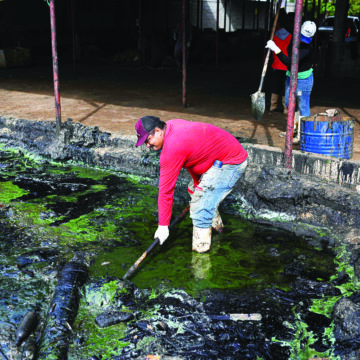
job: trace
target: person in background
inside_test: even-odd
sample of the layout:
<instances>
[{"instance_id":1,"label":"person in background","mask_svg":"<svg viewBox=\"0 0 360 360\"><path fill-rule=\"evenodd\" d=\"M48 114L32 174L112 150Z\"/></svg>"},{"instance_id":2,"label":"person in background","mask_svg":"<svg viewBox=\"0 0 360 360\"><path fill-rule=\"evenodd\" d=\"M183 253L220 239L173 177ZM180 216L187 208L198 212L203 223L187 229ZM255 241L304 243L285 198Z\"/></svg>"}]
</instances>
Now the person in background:
<instances>
[{"instance_id":1,"label":"person in background","mask_svg":"<svg viewBox=\"0 0 360 360\"><path fill-rule=\"evenodd\" d=\"M310 98L313 85L313 70L312 66L313 58L313 54L312 39L316 32L316 24L311 21L305 21L301 27L300 43L299 48L299 53L298 76L296 94L296 101L299 112L299 116L295 116L294 133L295 136L293 142L297 144L300 140L300 125L301 117L311 116L310 107ZM278 57L281 62L287 66L286 80L285 85L285 101L286 107L288 107L291 66L292 44L293 38L292 38L287 48L288 56L271 40L268 41L266 47L272 50Z\"/></svg>"},{"instance_id":2,"label":"person in background","mask_svg":"<svg viewBox=\"0 0 360 360\"><path fill-rule=\"evenodd\" d=\"M190 215L193 225L192 249L197 252L202 253L210 250L212 228L221 230L223 225L218 209L219 204L232 190L244 172L247 166L247 153L237 139L226 131L211 124L187 121L182 119L172 119L165 122L154 116L144 116L137 121L135 127L138 139L136 146L144 144L150 149L157 151L161 150L160 159L160 170L158 204L158 227L153 238L158 238L161 245L168 238L175 186L181 169L186 168L192 177L188 189L191 198L190 205Z\"/></svg>"},{"instance_id":3,"label":"person in background","mask_svg":"<svg viewBox=\"0 0 360 360\"><path fill-rule=\"evenodd\" d=\"M271 95L270 112L275 111L281 111L285 114L287 114L287 107L285 103L285 86L286 72L287 68L286 65L281 62L278 57L275 53L273 53L272 74ZM291 34L280 24L279 24L273 38L274 43L280 48L283 53L287 56L287 48L290 42L291 38Z\"/></svg>"}]
</instances>

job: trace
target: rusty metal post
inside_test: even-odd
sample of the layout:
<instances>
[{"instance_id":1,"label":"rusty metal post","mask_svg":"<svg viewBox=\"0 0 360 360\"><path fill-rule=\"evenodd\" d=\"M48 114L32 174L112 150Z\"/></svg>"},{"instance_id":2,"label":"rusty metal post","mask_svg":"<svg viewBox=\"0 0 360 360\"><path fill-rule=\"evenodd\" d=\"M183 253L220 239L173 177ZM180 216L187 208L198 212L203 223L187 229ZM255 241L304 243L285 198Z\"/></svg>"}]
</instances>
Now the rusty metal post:
<instances>
[{"instance_id":1,"label":"rusty metal post","mask_svg":"<svg viewBox=\"0 0 360 360\"><path fill-rule=\"evenodd\" d=\"M242 30L244 30L245 26L245 21L246 5L246 0L242 0L243 4L242 2Z\"/></svg>"},{"instance_id":2,"label":"rusty metal post","mask_svg":"<svg viewBox=\"0 0 360 360\"><path fill-rule=\"evenodd\" d=\"M139 0L138 3L138 43L138 51L139 55L140 63L142 66L144 64L143 53L142 34L141 23L142 21L141 17L142 15L141 0Z\"/></svg>"},{"instance_id":3,"label":"rusty metal post","mask_svg":"<svg viewBox=\"0 0 360 360\"><path fill-rule=\"evenodd\" d=\"M321 7L322 0L318 0L317 15L316 20L317 30L320 25L320 21ZM316 33L316 38L317 36L317 31Z\"/></svg>"},{"instance_id":4,"label":"rusty metal post","mask_svg":"<svg viewBox=\"0 0 360 360\"><path fill-rule=\"evenodd\" d=\"M218 67L218 52L219 34L219 1L221 0L217 0L216 17L216 70Z\"/></svg>"},{"instance_id":5,"label":"rusty metal post","mask_svg":"<svg viewBox=\"0 0 360 360\"><path fill-rule=\"evenodd\" d=\"M313 63L313 68L316 64L318 59L317 60L318 51L317 53L318 37L318 31L316 31L315 36L314 46ZM317 16L315 21L316 25L317 30L318 29L320 24L320 18L321 4L321 0L318 0L317 12Z\"/></svg>"},{"instance_id":6,"label":"rusty metal post","mask_svg":"<svg viewBox=\"0 0 360 360\"><path fill-rule=\"evenodd\" d=\"M200 27L200 1L202 0L197 0L197 20L196 25L199 30Z\"/></svg>"},{"instance_id":7,"label":"rusty metal post","mask_svg":"<svg viewBox=\"0 0 360 360\"><path fill-rule=\"evenodd\" d=\"M183 47L182 56L182 81L183 99L182 99L183 106L185 109L187 105L186 98L186 79L187 75L186 68L186 51L187 53L186 46L186 0L183 0L182 13L182 33L183 39L182 43Z\"/></svg>"},{"instance_id":8,"label":"rusty metal post","mask_svg":"<svg viewBox=\"0 0 360 360\"><path fill-rule=\"evenodd\" d=\"M292 162L292 150L293 140L294 120L296 101L297 75L298 76L299 49L300 39L300 29L301 25L302 13L303 0L296 0L295 15L292 50L291 69L289 97L288 117L287 124L285 147L284 161L286 167L291 168Z\"/></svg>"},{"instance_id":9,"label":"rusty metal post","mask_svg":"<svg viewBox=\"0 0 360 360\"><path fill-rule=\"evenodd\" d=\"M55 8L55 0L50 0L50 9L51 31L52 54L53 66L54 92L55 96L55 100L56 122L56 132L58 136L61 128L61 114L60 93L59 88L58 65L57 49L56 36L56 31Z\"/></svg>"},{"instance_id":10,"label":"rusty metal post","mask_svg":"<svg viewBox=\"0 0 360 360\"><path fill-rule=\"evenodd\" d=\"M224 0L224 31L226 34L226 29L227 21L226 23L227 13L227 0Z\"/></svg>"},{"instance_id":11,"label":"rusty metal post","mask_svg":"<svg viewBox=\"0 0 360 360\"><path fill-rule=\"evenodd\" d=\"M266 0L265 20L264 32L264 35L263 56L265 60L266 54L266 48L265 48L268 38L269 17L269 13L271 13L270 4L270 0Z\"/></svg>"},{"instance_id":12,"label":"rusty metal post","mask_svg":"<svg viewBox=\"0 0 360 360\"><path fill-rule=\"evenodd\" d=\"M229 11L229 28L228 30L230 34L231 30L231 26L232 22L231 23L232 18L231 20L232 10L232 0L230 0Z\"/></svg>"},{"instance_id":13,"label":"rusty metal post","mask_svg":"<svg viewBox=\"0 0 360 360\"><path fill-rule=\"evenodd\" d=\"M316 2L316 0L313 0L312 9L312 15L311 20L314 21L315 17Z\"/></svg>"},{"instance_id":14,"label":"rusty metal post","mask_svg":"<svg viewBox=\"0 0 360 360\"><path fill-rule=\"evenodd\" d=\"M73 48L73 58L74 68L74 72L76 72L76 68L77 52L77 43L76 38L77 40L76 32L75 13L74 5L75 7L76 5L76 0L71 0L71 12L72 26L72 30ZM75 6L74 4L75 1Z\"/></svg>"}]
</instances>

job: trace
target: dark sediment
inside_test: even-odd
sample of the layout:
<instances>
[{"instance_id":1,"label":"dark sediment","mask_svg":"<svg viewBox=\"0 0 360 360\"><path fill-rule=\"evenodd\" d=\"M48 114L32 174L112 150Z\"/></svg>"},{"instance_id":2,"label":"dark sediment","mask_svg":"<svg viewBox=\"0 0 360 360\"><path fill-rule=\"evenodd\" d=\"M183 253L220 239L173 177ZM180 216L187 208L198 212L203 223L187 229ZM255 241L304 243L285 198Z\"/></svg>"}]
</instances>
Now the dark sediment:
<instances>
[{"instance_id":1,"label":"dark sediment","mask_svg":"<svg viewBox=\"0 0 360 360\"><path fill-rule=\"evenodd\" d=\"M54 294L42 334L36 359L67 359L67 354L68 346L72 331L72 327L77 315L80 297L80 289L86 280L88 272L88 268L82 255L78 253L71 262L65 264L60 274L58 282L55 289Z\"/></svg>"}]
</instances>

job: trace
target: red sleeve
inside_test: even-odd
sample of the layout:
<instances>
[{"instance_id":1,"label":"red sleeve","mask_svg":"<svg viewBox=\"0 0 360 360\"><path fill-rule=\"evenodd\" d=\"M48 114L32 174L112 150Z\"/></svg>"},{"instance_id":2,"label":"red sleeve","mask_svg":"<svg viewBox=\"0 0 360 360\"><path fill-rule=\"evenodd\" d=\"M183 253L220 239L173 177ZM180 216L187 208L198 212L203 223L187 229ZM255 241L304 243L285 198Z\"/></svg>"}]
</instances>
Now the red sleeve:
<instances>
[{"instance_id":1,"label":"red sleeve","mask_svg":"<svg viewBox=\"0 0 360 360\"><path fill-rule=\"evenodd\" d=\"M171 156L170 154L160 158L160 173L159 184L158 207L158 218L159 216L158 225L169 226L172 212L173 198L176 182L178 178L180 172L185 160L184 158L178 156L178 154Z\"/></svg>"}]
</instances>

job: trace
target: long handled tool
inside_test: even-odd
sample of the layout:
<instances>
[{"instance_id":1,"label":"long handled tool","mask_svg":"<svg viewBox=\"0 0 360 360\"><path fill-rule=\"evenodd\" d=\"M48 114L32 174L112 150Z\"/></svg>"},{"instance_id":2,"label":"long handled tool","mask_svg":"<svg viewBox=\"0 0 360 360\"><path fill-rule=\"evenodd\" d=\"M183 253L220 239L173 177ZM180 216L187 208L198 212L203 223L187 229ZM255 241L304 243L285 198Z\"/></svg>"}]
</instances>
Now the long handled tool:
<instances>
[{"instance_id":1,"label":"long handled tool","mask_svg":"<svg viewBox=\"0 0 360 360\"><path fill-rule=\"evenodd\" d=\"M139 265L155 246L159 243L159 239L157 238L156 237L154 241L148 248L138 259L129 269L123 277L123 280L125 280L131 276L135 271L138 267ZM177 217L172 220L169 227L170 229L183 218L185 214L189 211L190 207L189 203L184 209Z\"/></svg>"},{"instance_id":2,"label":"long handled tool","mask_svg":"<svg viewBox=\"0 0 360 360\"><path fill-rule=\"evenodd\" d=\"M263 69L259 88L257 92L251 95L251 105L252 113L256 121L262 120L261 119L265 111L265 93L261 92L263 85L264 80L266 73L270 55L270 49L268 49L267 52ZM276 28L278 18L280 9L280 6L278 6L273 25L270 40L273 40Z\"/></svg>"}]
</instances>

